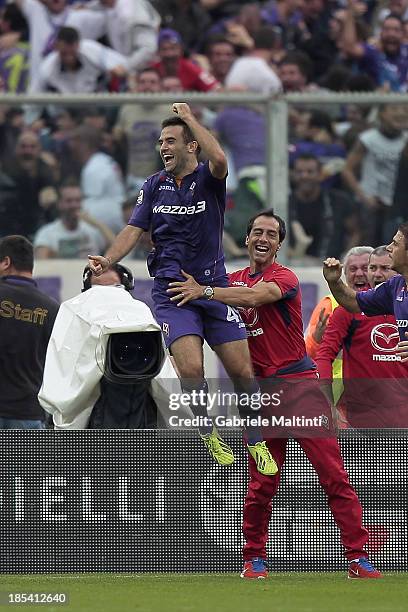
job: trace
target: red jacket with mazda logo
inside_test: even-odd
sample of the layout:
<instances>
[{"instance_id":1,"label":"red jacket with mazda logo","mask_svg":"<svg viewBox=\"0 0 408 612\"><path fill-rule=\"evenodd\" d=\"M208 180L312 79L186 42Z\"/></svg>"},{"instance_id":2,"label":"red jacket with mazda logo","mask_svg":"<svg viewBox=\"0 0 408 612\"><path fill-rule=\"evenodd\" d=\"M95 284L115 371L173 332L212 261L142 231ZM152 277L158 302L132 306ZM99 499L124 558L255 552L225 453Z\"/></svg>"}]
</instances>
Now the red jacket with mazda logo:
<instances>
[{"instance_id":1,"label":"red jacket with mazda logo","mask_svg":"<svg viewBox=\"0 0 408 612\"><path fill-rule=\"evenodd\" d=\"M334 310L326 330L316 358L320 379L332 379L332 364L341 349L343 352L343 370L344 392L342 403L346 405L348 419L354 427L375 427L408 426L400 409L406 405L406 392L408 388L408 363L401 363L395 351L399 338L395 317L391 315L383 315L368 317L363 314L353 314L340 306ZM355 416L364 416L362 421Z\"/></svg>"}]
</instances>

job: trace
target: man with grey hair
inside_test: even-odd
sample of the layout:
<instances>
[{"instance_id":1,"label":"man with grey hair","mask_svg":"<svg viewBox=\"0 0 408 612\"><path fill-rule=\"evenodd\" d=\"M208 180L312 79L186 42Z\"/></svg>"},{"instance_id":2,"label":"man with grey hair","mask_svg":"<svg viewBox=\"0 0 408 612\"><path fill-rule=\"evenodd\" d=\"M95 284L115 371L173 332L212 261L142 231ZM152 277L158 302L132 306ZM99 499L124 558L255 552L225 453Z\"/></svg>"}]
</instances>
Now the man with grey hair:
<instances>
[{"instance_id":1,"label":"man with grey hair","mask_svg":"<svg viewBox=\"0 0 408 612\"><path fill-rule=\"evenodd\" d=\"M318 351L316 361L323 384L323 388L333 404L335 399L332 393L332 368L338 354L342 350L342 368L344 391L337 406L353 428L405 427L408 422L405 400L406 393L402 393L401 380L407 377L408 367L395 352L399 338L395 316L390 314L370 317L362 313L351 313L339 304L331 317ZM384 245L373 250L369 256L367 272L369 287L374 288L397 274L392 268L392 260Z\"/></svg>"},{"instance_id":2,"label":"man with grey hair","mask_svg":"<svg viewBox=\"0 0 408 612\"><path fill-rule=\"evenodd\" d=\"M307 353L311 358L315 359L327 325L330 317L338 304L334 297L329 293L319 301L312 313L308 327L305 334L305 340ZM343 266L346 284L357 292L367 287L369 283L367 274L368 270L369 258L374 250L372 246L355 246L348 251L344 257L343 262ZM334 377L341 377L341 362L336 368L338 376Z\"/></svg>"}]
</instances>

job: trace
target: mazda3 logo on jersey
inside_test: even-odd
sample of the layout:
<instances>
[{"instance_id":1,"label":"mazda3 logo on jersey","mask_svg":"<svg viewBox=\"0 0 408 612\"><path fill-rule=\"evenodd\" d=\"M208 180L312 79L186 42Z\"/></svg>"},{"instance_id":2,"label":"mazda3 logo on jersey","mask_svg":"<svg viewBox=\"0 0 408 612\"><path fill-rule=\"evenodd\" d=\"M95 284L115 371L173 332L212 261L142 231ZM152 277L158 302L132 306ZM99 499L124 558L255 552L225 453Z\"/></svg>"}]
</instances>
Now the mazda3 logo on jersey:
<instances>
[{"instance_id":1,"label":"mazda3 logo on jersey","mask_svg":"<svg viewBox=\"0 0 408 612\"><path fill-rule=\"evenodd\" d=\"M399 341L399 335L397 326L390 323L386 323L377 325L372 329L371 334L371 344L376 350L388 353L394 352L396 348Z\"/></svg>"}]
</instances>

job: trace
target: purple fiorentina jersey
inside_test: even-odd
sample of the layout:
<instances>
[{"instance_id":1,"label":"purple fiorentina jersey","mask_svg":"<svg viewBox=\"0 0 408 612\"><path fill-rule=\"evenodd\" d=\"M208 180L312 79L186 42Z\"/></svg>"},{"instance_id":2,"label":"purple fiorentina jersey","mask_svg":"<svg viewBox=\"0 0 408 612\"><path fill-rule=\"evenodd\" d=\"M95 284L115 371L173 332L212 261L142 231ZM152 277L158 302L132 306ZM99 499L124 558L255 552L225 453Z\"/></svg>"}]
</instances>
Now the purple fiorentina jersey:
<instances>
[{"instance_id":1,"label":"purple fiorentina jersey","mask_svg":"<svg viewBox=\"0 0 408 612\"><path fill-rule=\"evenodd\" d=\"M381 314L394 314L401 340L407 340L404 333L408 332L408 292L406 283L404 277L398 274L387 281L370 290L358 292L356 296L359 305L363 313L369 316L373 316Z\"/></svg>"},{"instance_id":2,"label":"purple fiorentina jersey","mask_svg":"<svg viewBox=\"0 0 408 612\"><path fill-rule=\"evenodd\" d=\"M145 181L137 199L137 203L128 224L153 232L152 238L155 248L148 258L148 268L151 276L180 280L186 280L180 273L181 269L194 276L200 284L222 284L227 286L227 281L222 243L226 194L226 180L213 177L209 169L209 162L199 164L194 172L184 177L179 188L172 174L164 170L150 177Z\"/></svg>"}]
</instances>

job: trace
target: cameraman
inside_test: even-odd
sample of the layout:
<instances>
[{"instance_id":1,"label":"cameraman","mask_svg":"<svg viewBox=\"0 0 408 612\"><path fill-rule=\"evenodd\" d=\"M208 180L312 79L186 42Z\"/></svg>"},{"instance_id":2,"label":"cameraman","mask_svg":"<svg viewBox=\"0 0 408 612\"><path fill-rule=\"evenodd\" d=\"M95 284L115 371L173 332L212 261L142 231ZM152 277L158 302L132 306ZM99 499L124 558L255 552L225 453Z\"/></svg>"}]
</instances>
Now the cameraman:
<instances>
[{"instance_id":1,"label":"cameraman","mask_svg":"<svg viewBox=\"0 0 408 612\"><path fill-rule=\"evenodd\" d=\"M157 406L150 392L151 384L149 380L126 384L113 382L104 375L100 382L100 395L93 408L88 425L88 429L156 429L158 415ZM130 293L134 287L133 273L126 267L117 263L108 270L98 277L92 274L90 267L86 266L83 273L83 284L82 293L97 285L108 286L121 286ZM126 344L122 344L118 348L120 361L126 359Z\"/></svg>"},{"instance_id":2,"label":"cameraman","mask_svg":"<svg viewBox=\"0 0 408 612\"><path fill-rule=\"evenodd\" d=\"M117 264L100 276L94 277L89 267L84 268L82 293L62 303L54 325L47 352L42 386L38 397L43 408L52 415L55 429L119 428L124 429L155 428L163 425L166 421L159 418L161 414L168 416L170 395L174 393L181 393L180 383L169 357L165 355L162 333L148 306L130 295L135 283L131 271L124 266ZM179 412L187 412L182 407Z\"/></svg>"}]
</instances>

